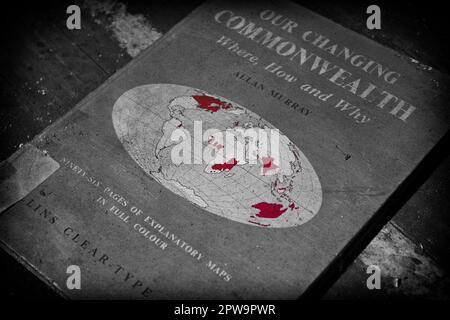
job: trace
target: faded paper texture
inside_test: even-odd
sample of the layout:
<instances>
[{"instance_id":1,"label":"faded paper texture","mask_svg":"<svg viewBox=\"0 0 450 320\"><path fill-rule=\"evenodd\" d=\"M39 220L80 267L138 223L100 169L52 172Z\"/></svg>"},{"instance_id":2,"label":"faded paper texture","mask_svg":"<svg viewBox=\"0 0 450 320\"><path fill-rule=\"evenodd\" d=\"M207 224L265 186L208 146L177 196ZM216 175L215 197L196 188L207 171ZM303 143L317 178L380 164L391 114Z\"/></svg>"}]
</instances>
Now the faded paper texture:
<instances>
[{"instance_id":1,"label":"faded paper texture","mask_svg":"<svg viewBox=\"0 0 450 320\"><path fill-rule=\"evenodd\" d=\"M30 192L44 181L50 176L59 168L59 164L44 152L29 144L27 144L14 155L0 164L0 212L2 212L15 203L21 200Z\"/></svg>"}]
</instances>

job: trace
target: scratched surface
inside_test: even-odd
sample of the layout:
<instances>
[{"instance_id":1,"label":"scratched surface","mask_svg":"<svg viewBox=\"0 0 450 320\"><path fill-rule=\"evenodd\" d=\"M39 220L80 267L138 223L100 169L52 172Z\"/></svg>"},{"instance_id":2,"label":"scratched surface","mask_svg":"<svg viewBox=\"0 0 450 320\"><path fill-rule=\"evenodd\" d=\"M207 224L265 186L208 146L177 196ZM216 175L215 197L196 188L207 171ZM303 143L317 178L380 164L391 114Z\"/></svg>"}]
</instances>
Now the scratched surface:
<instances>
[{"instance_id":1,"label":"scratched surface","mask_svg":"<svg viewBox=\"0 0 450 320\"><path fill-rule=\"evenodd\" d=\"M83 14L82 31L68 31L64 26L64 5L52 6L52 10L42 8L28 15L17 28L18 32L6 39L8 50L4 50L1 57L2 75L2 99L7 102L1 112L3 141L0 155L3 159L69 110L88 93L100 85L104 80L155 41L195 7L196 3L155 5L134 4L127 6L118 2L93 2L82 5ZM331 298L429 297L434 298L448 297L447 274L448 268L447 247L450 224L446 214L448 210L448 184L445 179L448 175L448 157L393 219L369 245L325 296ZM441 38L449 37L441 32L433 37L426 37L435 22L424 21L414 8L408 7L410 15L402 15L402 21L397 21L398 14L388 14L382 33L368 32L360 18L360 12L364 12L364 3L357 6L311 4L305 3L312 9L347 27L351 28L410 56L417 62L418 68L432 67L448 73L448 66L442 56L446 49L439 47ZM33 297L37 292L42 297L54 297L54 293L43 286L2 251L2 271L14 274L16 278L28 279L25 285L15 282L7 284L7 295ZM382 268L383 284L381 291L368 291L365 285L366 276L365 269L370 264L378 264ZM421 21L408 28L400 26L405 19L411 23ZM5 19L3 29L12 22ZM16 55L4 54L15 51Z\"/></svg>"},{"instance_id":2,"label":"scratched surface","mask_svg":"<svg viewBox=\"0 0 450 320\"><path fill-rule=\"evenodd\" d=\"M15 153L16 157L11 157L6 161L1 163L0 170L0 175L2 178L0 182L0 213L9 207L26 196L30 192L38 186L55 172L59 167L58 163L46 155L46 153L31 145L27 144L21 148L20 152Z\"/></svg>"}]
</instances>

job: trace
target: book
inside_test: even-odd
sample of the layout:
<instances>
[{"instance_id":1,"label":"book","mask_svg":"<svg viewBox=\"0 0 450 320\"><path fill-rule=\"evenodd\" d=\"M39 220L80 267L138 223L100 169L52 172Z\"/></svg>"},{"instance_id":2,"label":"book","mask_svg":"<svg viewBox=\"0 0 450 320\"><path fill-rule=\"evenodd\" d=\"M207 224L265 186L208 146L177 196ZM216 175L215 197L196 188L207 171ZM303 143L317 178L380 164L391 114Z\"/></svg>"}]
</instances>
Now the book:
<instances>
[{"instance_id":1,"label":"book","mask_svg":"<svg viewBox=\"0 0 450 320\"><path fill-rule=\"evenodd\" d=\"M303 296L322 284L375 221L386 214L383 209L448 131L448 113L444 105L447 77L438 72L295 4L266 2L248 4L214 1L203 4L163 37L89 95L71 111L2 164L0 240L3 247L62 296L72 299L293 299Z\"/></svg>"}]
</instances>

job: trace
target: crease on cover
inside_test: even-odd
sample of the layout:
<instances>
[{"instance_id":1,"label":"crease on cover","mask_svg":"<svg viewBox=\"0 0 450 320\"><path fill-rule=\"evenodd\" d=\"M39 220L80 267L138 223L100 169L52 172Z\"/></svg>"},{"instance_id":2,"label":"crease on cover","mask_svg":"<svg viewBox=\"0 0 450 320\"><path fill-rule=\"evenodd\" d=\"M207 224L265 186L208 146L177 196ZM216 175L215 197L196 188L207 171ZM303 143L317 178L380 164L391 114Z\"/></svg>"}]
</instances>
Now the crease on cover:
<instances>
[{"instance_id":1,"label":"crease on cover","mask_svg":"<svg viewBox=\"0 0 450 320\"><path fill-rule=\"evenodd\" d=\"M9 158L0 164L0 213L4 211L22 199L33 190L53 174L60 167L58 162L53 159L44 151L40 150L31 144L26 144Z\"/></svg>"}]
</instances>

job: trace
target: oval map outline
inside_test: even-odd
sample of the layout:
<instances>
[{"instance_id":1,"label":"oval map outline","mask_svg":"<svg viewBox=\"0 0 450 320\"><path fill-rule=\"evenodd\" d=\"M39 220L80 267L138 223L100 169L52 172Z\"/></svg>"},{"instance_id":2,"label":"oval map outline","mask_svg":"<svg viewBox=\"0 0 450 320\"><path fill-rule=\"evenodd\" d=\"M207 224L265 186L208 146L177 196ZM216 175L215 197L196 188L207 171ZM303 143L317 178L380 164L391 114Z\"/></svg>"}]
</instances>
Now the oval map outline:
<instances>
[{"instance_id":1,"label":"oval map outline","mask_svg":"<svg viewBox=\"0 0 450 320\"><path fill-rule=\"evenodd\" d=\"M278 164L263 158L256 164L240 164L234 158L222 163L174 164L171 160L171 151L177 144L170 138L174 130L181 129L194 133L195 122L201 121L204 131L213 128L220 132L225 132L231 128L241 126L265 130L276 129L272 124L247 108L226 98L195 88L172 84L148 84L135 87L122 94L115 102L112 113L112 122L118 138L127 152L143 171L169 190L209 212L234 221L265 228L276 228L293 227L304 224L317 214L322 204L322 188L317 174L309 161L299 148L287 137L280 132L280 156ZM202 140L202 148L215 148L219 147L213 133L208 141Z\"/></svg>"}]
</instances>

